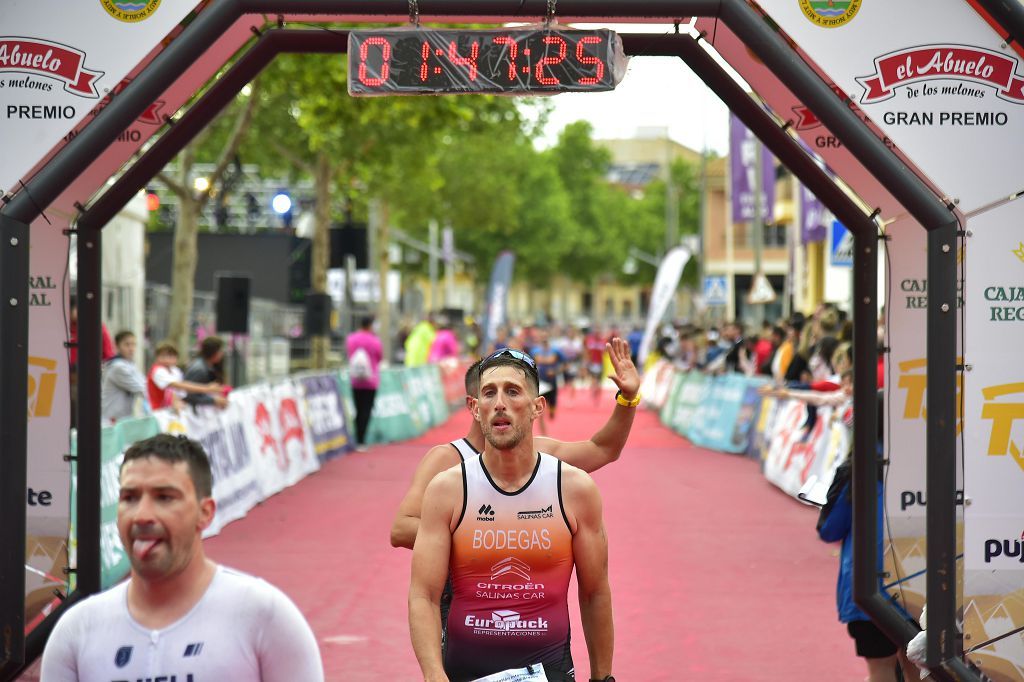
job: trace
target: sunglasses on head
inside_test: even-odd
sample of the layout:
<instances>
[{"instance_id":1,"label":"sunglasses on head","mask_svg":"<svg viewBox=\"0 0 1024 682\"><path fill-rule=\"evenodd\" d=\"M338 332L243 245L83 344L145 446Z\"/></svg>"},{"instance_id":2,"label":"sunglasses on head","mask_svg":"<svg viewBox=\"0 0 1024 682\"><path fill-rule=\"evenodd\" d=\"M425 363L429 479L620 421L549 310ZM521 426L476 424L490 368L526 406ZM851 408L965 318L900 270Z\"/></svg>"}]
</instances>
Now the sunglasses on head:
<instances>
[{"instance_id":1,"label":"sunglasses on head","mask_svg":"<svg viewBox=\"0 0 1024 682\"><path fill-rule=\"evenodd\" d=\"M536 364L532 357L523 351L511 348L501 348L488 356L481 362L481 369L491 361L504 355L508 355L514 359L523 362L536 371Z\"/></svg>"}]
</instances>

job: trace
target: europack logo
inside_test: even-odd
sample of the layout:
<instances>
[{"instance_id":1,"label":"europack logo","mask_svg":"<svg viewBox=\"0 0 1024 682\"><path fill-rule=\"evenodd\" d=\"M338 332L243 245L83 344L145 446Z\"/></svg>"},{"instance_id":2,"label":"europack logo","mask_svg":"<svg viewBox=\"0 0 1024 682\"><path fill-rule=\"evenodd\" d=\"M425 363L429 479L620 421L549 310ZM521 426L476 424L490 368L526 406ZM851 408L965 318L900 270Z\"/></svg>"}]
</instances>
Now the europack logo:
<instances>
[{"instance_id":1,"label":"europack logo","mask_svg":"<svg viewBox=\"0 0 1024 682\"><path fill-rule=\"evenodd\" d=\"M135 23L147 19L154 14L162 0L101 0L101 4L108 14L119 21L127 23Z\"/></svg>"},{"instance_id":2,"label":"europack logo","mask_svg":"<svg viewBox=\"0 0 1024 682\"><path fill-rule=\"evenodd\" d=\"M75 48L50 41L33 38L6 36L0 38L0 72L17 72L54 79L64 83L64 90L75 95L88 98L98 98L99 94L94 84L105 72L85 68L86 53Z\"/></svg>"},{"instance_id":3,"label":"europack logo","mask_svg":"<svg viewBox=\"0 0 1024 682\"><path fill-rule=\"evenodd\" d=\"M810 21L820 27L827 28L833 28L842 26L850 22L858 12L863 0L799 0L800 9Z\"/></svg>"},{"instance_id":4,"label":"europack logo","mask_svg":"<svg viewBox=\"0 0 1024 682\"><path fill-rule=\"evenodd\" d=\"M1017 58L978 47L948 44L910 47L875 58L875 72L855 79L866 89L860 100L864 104L872 104L894 98L896 89L924 81L936 80L959 81L995 88L997 97L1016 104L1024 104L1024 78L1016 74ZM925 94L949 94L983 98L986 90L961 85L943 85Z\"/></svg>"},{"instance_id":5,"label":"europack logo","mask_svg":"<svg viewBox=\"0 0 1024 682\"><path fill-rule=\"evenodd\" d=\"M985 401L982 407L981 418L985 420L991 420L992 424L987 451L987 456L998 457L1010 456L1024 472L1024 446L1014 443L1011 439L1014 422L1019 419L1024 419L1024 381L987 387L981 390ZM1006 396L1016 396L1018 401L1005 401Z\"/></svg>"},{"instance_id":6,"label":"europack logo","mask_svg":"<svg viewBox=\"0 0 1024 682\"><path fill-rule=\"evenodd\" d=\"M465 626L473 629L473 634L492 635L540 636L547 633L549 625L547 620L543 618L536 618L528 620L523 620L519 612L512 610L497 610L490 613L490 619L472 615L467 615L464 622Z\"/></svg>"}]
</instances>

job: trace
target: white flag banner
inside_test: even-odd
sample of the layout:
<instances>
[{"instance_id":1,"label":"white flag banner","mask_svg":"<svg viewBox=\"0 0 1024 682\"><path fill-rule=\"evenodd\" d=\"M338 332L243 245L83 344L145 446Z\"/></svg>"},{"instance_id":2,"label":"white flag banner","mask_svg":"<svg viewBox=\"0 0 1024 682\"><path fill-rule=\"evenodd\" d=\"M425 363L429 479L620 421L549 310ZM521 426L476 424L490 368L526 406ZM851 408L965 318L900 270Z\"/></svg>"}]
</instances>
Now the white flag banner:
<instances>
[{"instance_id":1,"label":"white flag banner","mask_svg":"<svg viewBox=\"0 0 1024 682\"><path fill-rule=\"evenodd\" d=\"M61 0L7 0L4 5L0 36L0 125L4 132L4 153L0 159L0 193L14 191L18 182L110 93L197 5L197 0L84 0L73 2Z\"/></svg>"},{"instance_id":2,"label":"white flag banner","mask_svg":"<svg viewBox=\"0 0 1024 682\"><path fill-rule=\"evenodd\" d=\"M638 354L639 366L643 366L655 337L658 325L661 321L675 295L676 290L684 268L691 256L690 251L684 247L678 246L668 252L659 266L651 298L648 318L644 334Z\"/></svg>"},{"instance_id":3,"label":"white flag banner","mask_svg":"<svg viewBox=\"0 0 1024 682\"><path fill-rule=\"evenodd\" d=\"M762 8L807 54L937 186L967 214L1020 191L1019 161L1024 153L1024 71L1019 54L966 2L919 3L911 0L814 2L790 0L758 0Z\"/></svg>"}]
</instances>

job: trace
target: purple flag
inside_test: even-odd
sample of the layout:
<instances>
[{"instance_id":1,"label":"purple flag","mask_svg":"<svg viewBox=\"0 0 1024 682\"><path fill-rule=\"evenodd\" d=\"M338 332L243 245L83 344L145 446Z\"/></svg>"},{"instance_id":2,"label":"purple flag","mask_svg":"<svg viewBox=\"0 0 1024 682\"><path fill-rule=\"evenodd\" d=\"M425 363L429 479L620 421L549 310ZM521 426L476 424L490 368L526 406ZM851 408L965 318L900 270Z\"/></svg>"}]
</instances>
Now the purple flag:
<instances>
[{"instance_id":1,"label":"purple flag","mask_svg":"<svg viewBox=\"0 0 1024 682\"><path fill-rule=\"evenodd\" d=\"M732 212L733 223L753 222L754 216L755 198L754 194L755 178L755 162L759 141L740 121L735 115L730 115L730 157ZM775 184L774 157L761 145L762 173L762 216L764 221L769 222L773 221L774 212Z\"/></svg>"},{"instance_id":2,"label":"purple flag","mask_svg":"<svg viewBox=\"0 0 1024 682\"><path fill-rule=\"evenodd\" d=\"M812 192L801 184L800 192L801 239L803 244L822 241L826 237L828 224L832 222L832 216Z\"/></svg>"}]
</instances>

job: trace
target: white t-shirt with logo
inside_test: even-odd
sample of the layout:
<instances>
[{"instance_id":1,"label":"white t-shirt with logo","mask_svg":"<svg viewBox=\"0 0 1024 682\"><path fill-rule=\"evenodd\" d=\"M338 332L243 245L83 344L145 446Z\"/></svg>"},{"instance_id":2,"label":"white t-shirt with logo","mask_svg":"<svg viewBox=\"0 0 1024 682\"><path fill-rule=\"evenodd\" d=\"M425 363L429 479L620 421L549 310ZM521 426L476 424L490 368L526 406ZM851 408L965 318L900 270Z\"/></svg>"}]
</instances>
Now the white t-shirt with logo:
<instances>
[{"instance_id":1,"label":"white t-shirt with logo","mask_svg":"<svg viewBox=\"0 0 1024 682\"><path fill-rule=\"evenodd\" d=\"M47 682L112 682L159 679L193 682L223 681L242 682L323 682L324 676L320 654L313 632L298 608L283 592L263 580L220 566L201 600L182 619L160 630L152 630L137 623L130 615L127 604L127 581L75 605L58 621L44 651L41 678Z\"/></svg>"}]
</instances>

